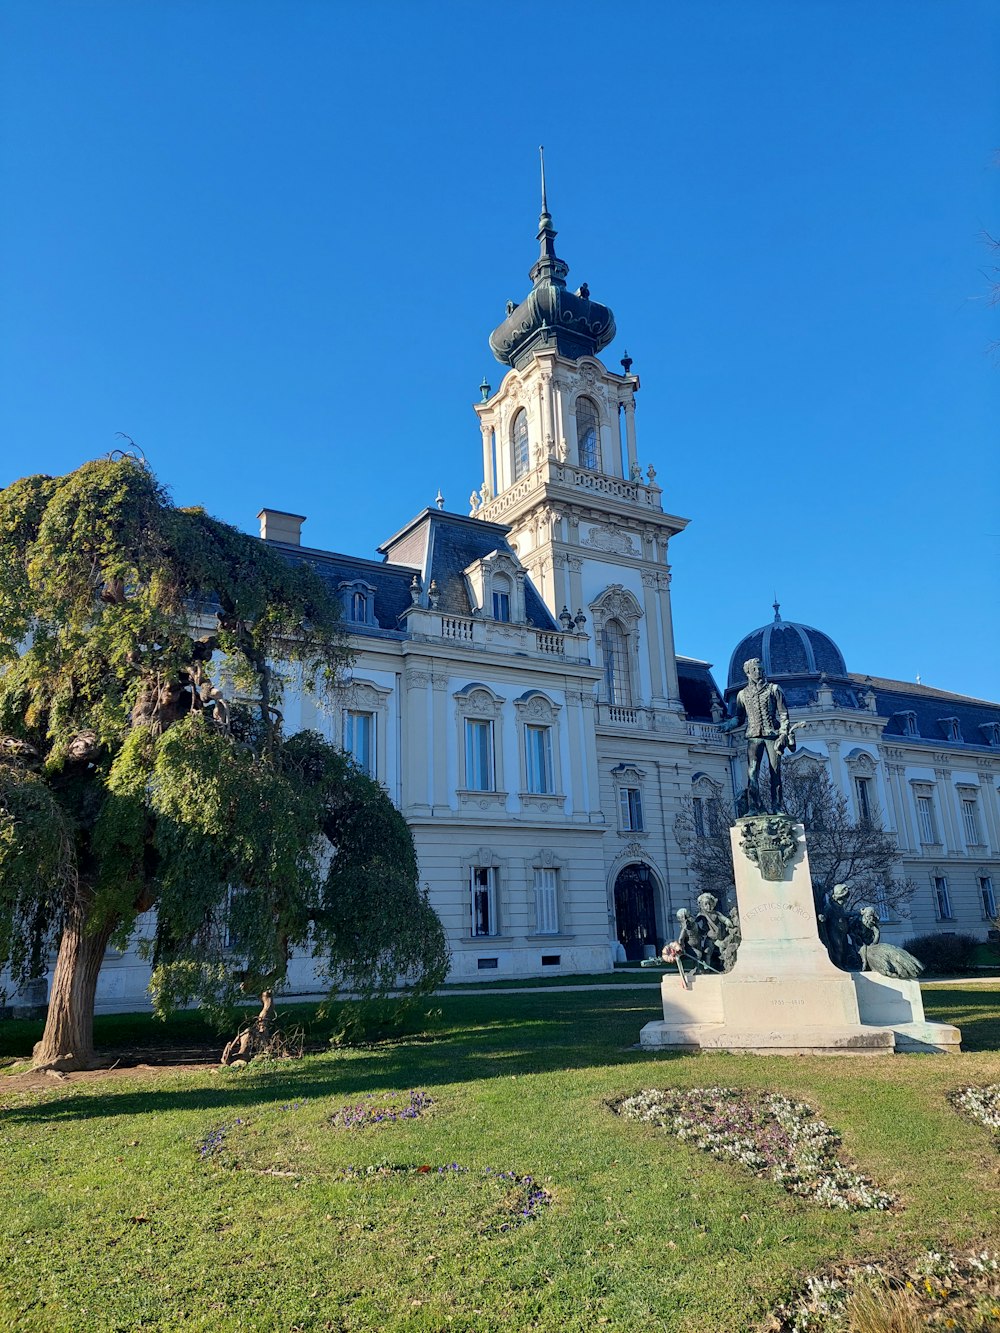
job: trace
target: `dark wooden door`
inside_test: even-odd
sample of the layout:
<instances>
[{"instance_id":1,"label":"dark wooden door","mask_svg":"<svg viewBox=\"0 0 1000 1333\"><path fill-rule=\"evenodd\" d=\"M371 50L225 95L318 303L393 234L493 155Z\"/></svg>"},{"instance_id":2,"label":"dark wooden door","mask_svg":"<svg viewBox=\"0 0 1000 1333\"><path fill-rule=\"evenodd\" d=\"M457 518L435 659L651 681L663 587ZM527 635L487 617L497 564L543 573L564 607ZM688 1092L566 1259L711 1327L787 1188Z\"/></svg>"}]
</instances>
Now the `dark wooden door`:
<instances>
[{"instance_id":1,"label":"dark wooden door","mask_svg":"<svg viewBox=\"0 0 1000 1333\"><path fill-rule=\"evenodd\" d=\"M648 867L640 864L626 866L619 874L615 884L615 908L618 940L622 943L629 961L640 961L645 955L645 946L657 946L653 879Z\"/></svg>"}]
</instances>

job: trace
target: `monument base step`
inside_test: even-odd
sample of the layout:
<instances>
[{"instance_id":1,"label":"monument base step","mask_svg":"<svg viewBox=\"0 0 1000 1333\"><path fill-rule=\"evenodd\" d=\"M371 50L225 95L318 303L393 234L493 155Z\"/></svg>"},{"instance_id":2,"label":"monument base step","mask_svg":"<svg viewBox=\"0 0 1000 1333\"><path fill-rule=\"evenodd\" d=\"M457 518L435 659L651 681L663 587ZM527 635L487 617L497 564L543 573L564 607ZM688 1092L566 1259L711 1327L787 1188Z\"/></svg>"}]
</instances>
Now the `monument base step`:
<instances>
[{"instance_id":1,"label":"monument base step","mask_svg":"<svg viewBox=\"0 0 1000 1333\"><path fill-rule=\"evenodd\" d=\"M946 1024L924 1021L893 1025L896 1052L916 1052L954 1054L961 1054L961 1031L956 1027Z\"/></svg>"},{"instance_id":2,"label":"monument base step","mask_svg":"<svg viewBox=\"0 0 1000 1333\"><path fill-rule=\"evenodd\" d=\"M865 1056L892 1055L897 1047L894 1029L861 1025L851 1026L794 1027L784 1031L760 1029L736 1029L725 1023L697 1023L677 1025L654 1021L646 1024L640 1032L640 1047L646 1050L726 1051L737 1053L796 1055L854 1055ZM941 1028L946 1025L911 1025Z\"/></svg>"}]
</instances>

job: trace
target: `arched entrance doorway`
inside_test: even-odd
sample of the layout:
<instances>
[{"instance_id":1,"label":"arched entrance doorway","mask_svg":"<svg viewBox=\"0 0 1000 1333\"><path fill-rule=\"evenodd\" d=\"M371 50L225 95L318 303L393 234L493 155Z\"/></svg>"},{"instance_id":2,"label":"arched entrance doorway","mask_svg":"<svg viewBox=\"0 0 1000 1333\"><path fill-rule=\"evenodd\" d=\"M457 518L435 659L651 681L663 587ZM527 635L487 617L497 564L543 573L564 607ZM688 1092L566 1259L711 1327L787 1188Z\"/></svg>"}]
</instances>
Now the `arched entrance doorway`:
<instances>
[{"instance_id":1,"label":"arched entrance doorway","mask_svg":"<svg viewBox=\"0 0 1000 1333\"><path fill-rule=\"evenodd\" d=\"M640 863L633 863L624 867L617 875L614 888L614 896L617 936L624 948L628 961L639 961L648 956L646 950L650 947L655 951L657 944L656 919L656 883L650 867Z\"/></svg>"}]
</instances>

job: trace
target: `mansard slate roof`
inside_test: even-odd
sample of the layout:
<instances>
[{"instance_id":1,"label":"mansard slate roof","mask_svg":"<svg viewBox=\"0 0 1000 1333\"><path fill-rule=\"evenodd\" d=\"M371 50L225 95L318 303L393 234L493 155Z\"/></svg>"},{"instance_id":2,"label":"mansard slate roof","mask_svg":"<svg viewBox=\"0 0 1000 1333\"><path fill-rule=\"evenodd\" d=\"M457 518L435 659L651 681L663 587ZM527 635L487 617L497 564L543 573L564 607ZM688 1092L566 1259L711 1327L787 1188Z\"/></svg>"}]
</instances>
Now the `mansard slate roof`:
<instances>
[{"instance_id":1,"label":"mansard slate roof","mask_svg":"<svg viewBox=\"0 0 1000 1333\"><path fill-rule=\"evenodd\" d=\"M746 635L735 648L730 661L727 687L730 691L742 687L747 679L743 667L744 661L760 658L766 677L817 675L824 672L830 676L845 677L847 673L845 660L835 642L825 633L809 626L781 619L776 604L774 621Z\"/></svg>"},{"instance_id":2,"label":"mansard slate roof","mask_svg":"<svg viewBox=\"0 0 1000 1333\"><path fill-rule=\"evenodd\" d=\"M427 606L427 594L432 582L437 583L438 609L448 614L469 617L474 613L463 571L473 562L499 551L519 562L507 539L509 527L426 508L408 525L378 549L382 562L276 541L268 542L290 560L309 565L325 582L337 597L344 583L362 582L374 587L374 626L349 621L351 633L380 635L388 632L405 638L405 627L400 618L412 604L410 586L415 573L421 578L421 605ZM525 581L525 615L531 626L557 632L560 628L528 577Z\"/></svg>"},{"instance_id":3,"label":"mansard slate roof","mask_svg":"<svg viewBox=\"0 0 1000 1333\"><path fill-rule=\"evenodd\" d=\"M347 621L352 633L383 635L388 632L397 637L405 637L405 631L399 618L411 604L409 586L417 567L396 565L285 543L270 541L271 545L292 562L306 564L322 578L335 597L340 597L340 584L359 582L374 587L374 626Z\"/></svg>"},{"instance_id":4,"label":"mansard slate roof","mask_svg":"<svg viewBox=\"0 0 1000 1333\"><path fill-rule=\"evenodd\" d=\"M888 718L883 735L905 737L907 741L922 740L936 747L959 746L990 747L989 735L982 729L1000 723L1000 704L976 699L909 682L902 682L884 678L870 678L870 684L876 696L878 715ZM958 720L960 740L951 739L941 721L954 718ZM869 678L852 673L850 679L864 689L868 688ZM905 715L913 713L917 732L908 734Z\"/></svg>"},{"instance_id":5,"label":"mansard slate roof","mask_svg":"<svg viewBox=\"0 0 1000 1333\"><path fill-rule=\"evenodd\" d=\"M712 722L712 703L717 700L721 701L719 691L711 672L711 664L701 660L678 656L676 660L678 673L679 693L686 717L693 721Z\"/></svg>"},{"instance_id":6,"label":"mansard slate roof","mask_svg":"<svg viewBox=\"0 0 1000 1333\"><path fill-rule=\"evenodd\" d=\"M377 549L390 565L401 559L419 565L425 594L432 581L436 583L440 610L458 616L471 616L474 610L463 571L471 564L498 551L508 555L515 563L520 564L506 537L510 530L507 526L434 509L425 509L408 525ZM525 577L525 614L529 623L538 628L558 631L560 627L549 611L530 579Z\"/></svg>"}]
</instances>

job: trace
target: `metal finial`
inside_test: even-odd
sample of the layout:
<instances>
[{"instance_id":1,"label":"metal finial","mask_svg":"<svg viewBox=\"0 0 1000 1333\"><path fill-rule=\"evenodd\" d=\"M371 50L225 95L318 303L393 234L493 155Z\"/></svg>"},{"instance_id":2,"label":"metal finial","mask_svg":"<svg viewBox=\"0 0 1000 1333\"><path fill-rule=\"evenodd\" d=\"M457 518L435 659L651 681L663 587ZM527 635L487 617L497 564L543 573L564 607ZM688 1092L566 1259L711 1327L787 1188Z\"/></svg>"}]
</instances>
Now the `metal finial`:
<instances>
[{"instance_id":1,"label":"metal finial","mask_svg":"<svg viewBox=\"0 0 1000 1333\"><path fill-rule=\"evenodd\" d=\"M543 215L548 213L546 189L545 169L544 160L544 146L539 145L541 177L541 211Z\"/></svg>"},{"instance_id":2,"label":"metal finial","mask_svg":"<svg viewBox=\"0 0 1000 1333\"><path fill-rule=\"evenodd\" d=\"M439 487L435 500L436 505L439 510L444 510L444 498Z\"/></svg>"},{"instance_id":3,"label":"metal finial","mask_svg":"<svg viewBox=\"0 0 1000 1333\"><path fill-rule=\"evenodd\" d=\"M776 592L775 595L775 601L772 603L774 611L774 622L777 623L781 621L780 612L780 603L778 602Z\"/></svg>"},{"instance_id":4,"label":"metal finial","mask_svg":"<svg viewBox=\"0 0 1000 1333\"><path fill-rule=\"evenodd\" d=\"M629 355L626 348L620 362L623 368L625 375L629 375L633 359Z\"/></svg>"},{"instance_id":5,"label":"metal finial","mask_svg":"<svg viewBox=\"0 0 1000 1333\"><path fill-rule=\"evenodd\" d=\"M485 374L479 387L480 389L482 401L484 402L488 401L491 391L491 386L488 382Z\"/></svg>"}]
</instances>

